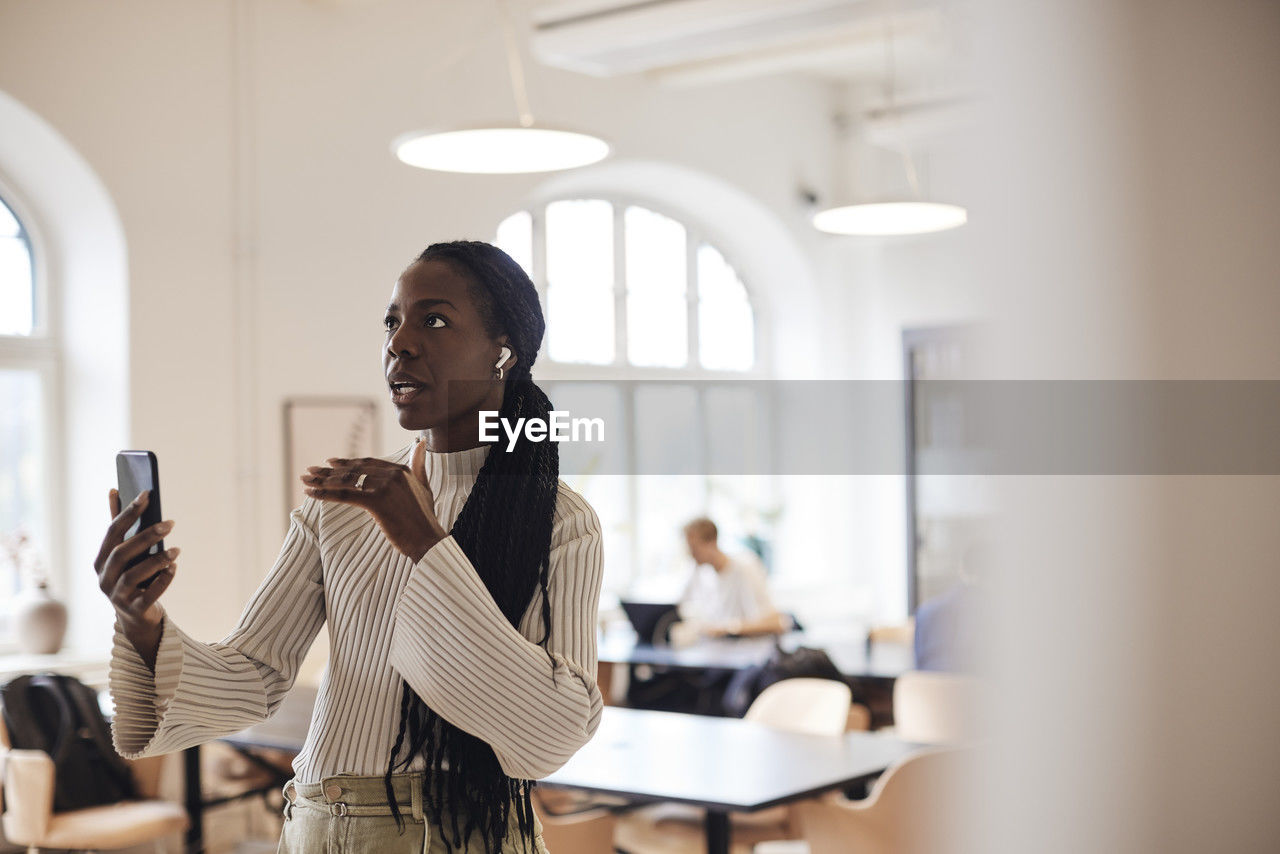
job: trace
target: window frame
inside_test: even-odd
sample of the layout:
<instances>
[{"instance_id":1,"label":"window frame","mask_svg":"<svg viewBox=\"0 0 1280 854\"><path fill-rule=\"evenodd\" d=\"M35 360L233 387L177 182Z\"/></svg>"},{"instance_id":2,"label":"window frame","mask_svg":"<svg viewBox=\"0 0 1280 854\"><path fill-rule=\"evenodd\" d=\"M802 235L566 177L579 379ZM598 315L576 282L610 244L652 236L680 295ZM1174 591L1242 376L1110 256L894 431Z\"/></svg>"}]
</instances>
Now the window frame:
<instances>
[{"instance_id":1,"label":"window frame","mask_svg":"<svg viewBox=\"0 0 1280 854\"><path fill-rule=\"evenodd\" d=\"M691 387L696 396L698 453L705 462L710 460L706 392L710 388L730 386L735 382L773 380L773 362L768 330L761 320L767 301L735 260L733 252L726 252L711 230L698 225L695 218L655 200L632 194L604 192L560 194L539 197L508 211L496 221L493 231L510 217L525 211L531 218L531 278L537 290L541 308L547 317L546 208L555 202L583 200L608 202L612 206L613 236L614 361L608 364L594 364L556 361L544 354L537 362L538 381L549 387L563 381L607 382L640 380ZM687 365L679 368L632 365L627 359L626 272L625 210L633 205L677 221L685 230L686 283ZM700 364L698 319L701 306L697 275L697 252L705 244L720 254L742 284L751 310L755 361L749 370L707 369ZM623 592L642 576L638 531L639 485L636 479L636 444L633 440L628 446L627 517L631 532L629 547L630 565L625 576L612 579ZM769 393L758 402L768 429L767 453L776 457L777 425ZM634 383L624 381L621 401L623 416L633 436L636 422ZM714 475L706 473L701 476L704 504L712 496ZM768 491L776 502L778 489L771 478Z\"/></svg>"},{"instance_id":2,"label":"window frame","mask_svg":"<svg viewBox=\"0 0 1280 854\"><path fill-rule=\"evenodd\" d=\"M64 363L59 325L53 321L59 306L48 265L49 256L35 215L9 183L0 174L0 198L17 220L31 260L34 323L30 335L0 335L0 369L28 370L36 372L41 390L45 443L43 505L42 509L48 540L42 557L51 594L65 603L70 600L69 574L66 570L66 523L54 510L63 506L65 475L61 450L65 446L64 415ZM0 654L17 652L19 647L11 612L0 612Z\"/></svg>"}]
</instances>

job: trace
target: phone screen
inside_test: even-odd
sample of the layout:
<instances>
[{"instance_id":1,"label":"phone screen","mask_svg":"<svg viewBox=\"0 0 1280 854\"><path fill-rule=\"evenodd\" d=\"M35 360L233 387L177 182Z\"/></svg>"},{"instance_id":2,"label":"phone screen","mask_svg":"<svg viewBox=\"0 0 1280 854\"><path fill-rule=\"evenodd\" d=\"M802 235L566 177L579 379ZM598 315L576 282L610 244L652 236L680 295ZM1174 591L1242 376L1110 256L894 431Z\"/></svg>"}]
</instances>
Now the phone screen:
<instances>
[{"instance_id":1,"label":"phone screen","mask_svg":"<svg viewBox=\"0 0 1280 854\"><path fill-rule=\"evenodd\" d=\"M147 451L122 451L117 456L118 491L122 509L144 490L151 490L149 502L137 521L126 531L125 539L132 537L142 528L162 521L158 480L158 465L154 453ZM129 562L128 567L135 565L143 560L164 550L164 544L162 540Z\"/></svg>"}]
</instances>

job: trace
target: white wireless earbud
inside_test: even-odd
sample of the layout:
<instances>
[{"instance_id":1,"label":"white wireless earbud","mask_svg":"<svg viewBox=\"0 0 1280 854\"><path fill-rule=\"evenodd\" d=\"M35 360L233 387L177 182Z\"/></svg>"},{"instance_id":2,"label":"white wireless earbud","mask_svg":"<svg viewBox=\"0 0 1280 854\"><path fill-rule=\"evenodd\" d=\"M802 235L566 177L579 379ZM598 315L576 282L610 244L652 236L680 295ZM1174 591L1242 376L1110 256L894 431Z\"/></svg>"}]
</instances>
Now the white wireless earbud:
<instances>
[{"instance_id":1,"label":"white wireless earbud","mask_svg":"<svg viewBox=\"0 0 1280 854\"><path fill-rule=\"evenodd\" d=\"M513 352L508 347L503 346L500 351L500 357L498 361L495 365L495 369L501 368L504 363L509 359Z\"/></svg>"}]
</instances>

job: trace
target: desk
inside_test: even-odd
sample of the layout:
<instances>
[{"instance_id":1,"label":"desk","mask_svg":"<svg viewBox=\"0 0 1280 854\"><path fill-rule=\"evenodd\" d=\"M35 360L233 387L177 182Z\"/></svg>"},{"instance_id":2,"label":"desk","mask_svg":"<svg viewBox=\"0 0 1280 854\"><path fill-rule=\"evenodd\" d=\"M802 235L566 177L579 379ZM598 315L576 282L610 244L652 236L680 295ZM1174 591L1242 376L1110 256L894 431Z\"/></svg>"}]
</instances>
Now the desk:
<instances>
[{"instance_id":1,"label":"desk","mask_svg":"<svg viewBox=\"0 0 1280 854\"><path fill-rule=\"evenodd\" d=\"M830 629L788 633L779 638L783 648L789 650L804 646L825 650L853 690L856 701L864 704L870 709L873 727L892 725L892 691L895 678L914 667L914 651L909 645L883 642L874 644L869 649L863 634L838 627ZM637 643L634 632L628 627L622 631L607 632L599 640L599 658L601 662L628 665L650 665L690 671L738 671L764 663L774 651L773 637L705 639L683 649ZM681 711L694 711L696 707L685 704ZM695 710L703 711L706 704L700 702Z\"/></svg>"},{"instance_id":2,"label":"desk","mask_svg":"<svg viewBox=\"0 0 1280 854\"><path fill-rule=\"evenodd\" d=\"M252 754L252 748L263 748L295 753L300 751L308 730L318 690L310 686L295 686L282 702L275 715L265 721L240 732L218 739L238 749L248 758L276 775L277 788L282 787L292 775L292 768L277 767ZM200 749L198 745L184 751L184 784L186 796L186 806L190 820L186 841L187 851L193 854L203 851L203 815L206 808L262 793L264 789L257 789L227 797L206 800L203 795L200 762Z\"/></svg>"},{"instance_id":3,"label":"desk","mask_svg":"<svg viewBox=\"0 0 1280 854\"><path fill-rule=\"evenodd\" d=\"M267 748L296 753L300 751L309 728L318 692L318 688L311 686L295 686L283 700L275 715L263 722L221 739L227 743L240 748Z\"/></svg>"},{"instance_id":4,"label":"desk","mask_svg":"<svg viewBox=\"0 0 1280 854\"><path fill-rule=\"evenodd\" d=\"M613 663L660 665L674 668L739 670L765 663L774 650L773 637L728 638L706 639L687 647L677 648L637 643L633 632L607 632L599 641L598 660ZM780 637L782 647L790 651L802 646L824 649L842 674L848 678L892 680L914 667L913 650L903 644L875 643L869 651L864 636L849 636L836 633L790 632Z\"/></svg>"},{"instance_id":5,"label":"desk","mask_svg":"<svg viewBox=\"0 0 1280 854\"><path fill-rule=\"evenodd\" d=\"M806 798L872 777L920 747L889 736L854 731L838 736L817 736L783 732L746 720L606 707L598 733L562 768L539 785L585 790L641 802L668 801L694 805L706 809L705 828L708 854L728 854L730 811L750 812Z\"/></svg>"}]
</instances>

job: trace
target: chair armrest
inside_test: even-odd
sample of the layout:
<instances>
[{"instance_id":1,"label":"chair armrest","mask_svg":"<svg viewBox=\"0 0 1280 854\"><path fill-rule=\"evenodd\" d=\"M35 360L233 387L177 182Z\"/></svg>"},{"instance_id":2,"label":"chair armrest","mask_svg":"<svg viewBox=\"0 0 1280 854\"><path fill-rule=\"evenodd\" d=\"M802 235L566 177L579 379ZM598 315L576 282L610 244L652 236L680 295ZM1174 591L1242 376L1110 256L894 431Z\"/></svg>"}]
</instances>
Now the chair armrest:
<instances>
[{"instance_id":1,"label":"chair armrest","mask_svg":"<svg viewBox=\"0 0 1280 854\"><path fill-rule=\"evenodd\" d=\"M47 833L53 810L54 784L54 766L51 758L41 750L9 750L4 758L3 786L5 795L4 814L4 835L12 842L25 845L33 844Z\"/></svg>"}]
</instances>

